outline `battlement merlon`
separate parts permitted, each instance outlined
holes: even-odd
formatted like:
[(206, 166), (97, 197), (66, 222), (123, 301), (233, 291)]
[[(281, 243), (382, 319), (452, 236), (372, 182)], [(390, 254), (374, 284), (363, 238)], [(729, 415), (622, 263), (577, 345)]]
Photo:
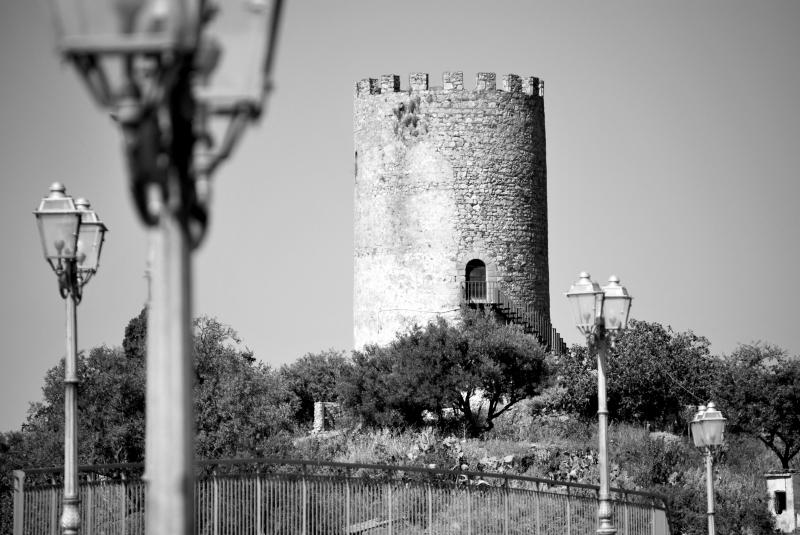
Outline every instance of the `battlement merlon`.
[(443, 88), (446, 91), (462, 91), (464, 88), (463, 75), (463, 71), (454, 71), (452, 72), (444, 72), (442, 76)]
[(385, 74), (381, 75), (380, 82), (380, 89), (381, 93), (398, 92), (400, 91), (400, 76), (393, 74)]
[(429, 77), (428, 73), (414, 72), (409, 75), (409, 86), (412, 91), (424, 91), (429, 89)]
[(492, 90), (496, 90), (496, 74), (492, 72), (479, 72), (476, 76), (476, 89), (480, 91)]
[[(474, 91), (490, 91), (519, 92), (531, 96), (543, 97), (544, 83), (540, 78), (532, 76), (522, 77), (515, 74), (506, 74), (501, 77), (501, 86), (497, 88), (497, 74), (490, 72), (477, 72)], [(447, 71), (442, 74), (442, 87), (431, 87), (429, 83), (429, 74), (420, 72), (410, 73), (408, 91), (432, 91), (455, 92), (465, 90), (464, 83), (463, 71)], [(401, 92), (400, 76), (395, 74), (385, 74), (377, 78), (366, 78), (358, 81), (356, 85), (356, 96), (362, 96)]]

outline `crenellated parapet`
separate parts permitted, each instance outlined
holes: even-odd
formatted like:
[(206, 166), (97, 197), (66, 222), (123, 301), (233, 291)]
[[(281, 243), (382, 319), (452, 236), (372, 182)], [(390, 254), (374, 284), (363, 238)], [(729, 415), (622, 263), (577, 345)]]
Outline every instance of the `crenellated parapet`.
[[(497, 74), (490, 72), (479, 72), (476, 76), (474, 91), (502, 91), (512, 93), (523, 93), (529, 96), (543, 97), (544, 82), (535, 76), (521, 77), (515, 74), (502, 74), (500, 87), (498, 89)], [(431, 91), (454, 92), (469, 90), (465, 88), (463, 71), (447, 71), (442, 73), (442, 86), (429, 86), (429, 73), (414, 72), (409, 74), (409, 82), (406, 91)], [(401, 92), (400, 76), (396, 74), (385, 74), (377, 78), (367, 78), (360, 80), (356, 83), (356, 95), (361, 96)]]

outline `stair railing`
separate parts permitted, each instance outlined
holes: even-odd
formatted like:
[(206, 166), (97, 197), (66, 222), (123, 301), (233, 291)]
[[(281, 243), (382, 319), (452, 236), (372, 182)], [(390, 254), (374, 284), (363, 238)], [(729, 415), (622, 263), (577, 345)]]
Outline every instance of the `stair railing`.
[(509, 322), (520, 325), (525, 331), (536, 336), (546, 349), (557, 354), (563, 354), (566, 350), (566, 343), (545, 315), (541, 313), (530, 303), (521, 306), (502, 289), (501, 283), (494, 281), (465, 281), (462, 285), (464, 302), (470, 305), (492, 305), (500, 311)]

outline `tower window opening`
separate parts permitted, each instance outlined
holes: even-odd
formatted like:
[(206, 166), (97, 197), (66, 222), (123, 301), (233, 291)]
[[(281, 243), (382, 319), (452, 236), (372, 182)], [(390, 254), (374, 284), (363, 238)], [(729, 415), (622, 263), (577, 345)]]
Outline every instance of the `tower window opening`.
[(465, 271), (465, 285), (467, 302), (480, 301), (485, 301), (487, 293), (486, 267), (484, 262), (478, 259), (473, 259), (467, 263)]

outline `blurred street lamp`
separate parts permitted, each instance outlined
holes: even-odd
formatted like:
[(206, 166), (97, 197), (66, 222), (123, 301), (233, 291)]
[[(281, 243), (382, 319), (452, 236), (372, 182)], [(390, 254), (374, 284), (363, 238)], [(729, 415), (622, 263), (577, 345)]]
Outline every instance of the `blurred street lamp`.
[(62, 56), (75, 67), (97, 104), (109, 112), (122, 130), (132, 197), (140, 218), (152, 231), (151, 297), (148, 318), (146, 447), (146, 479), (148, 483), (146, 530), (148, 534), (188, 535), (193, 532), (193, 421), (191, 401), (191, 251), (202, 242), (208, 223), (211, 175), (233, 150), (249, 122), (260, 118), (271, 85), (271, 78), (282, 0), (104, 0), (50, 0), (54, 14), (57, 45)]
[(79, 501), (77, 482), (77, 307), (81, 300), (83, 287), (97, 271), (106, 228), (85, 199), (72, 200), (61, 183), (53, 183), (49, 195), (43, 198), (35, 213), (45, 257), (58, 278), (60, 295), (66, 302), (65, 402), (64, 473), (63, 507), (61, 521), (63, 533), (72, 535), (78, 533), (80, 526)]
[(720, 445), (724, 442), (724, 431), (727, 420), (723, 417), (721, 412), (717, 410), (713, 401), (706, 406), (700, 405), (690, 425), (695, 447), (705, 449), (706, 463), (707, 497), (708, 535), (715, 535), (715, 523), (714, 519), (715, 507), (713, 484), (713, 448)]
[(616, 336), (626, 328), (632, 299), (617, 277), (611, 276), (607, 285), (602, 288), (592, 280), (587, 272), (581, 272), (578, 280), (571, 287), (566, 296), (572, 305), (575, 324), (579, 331), (585, 336), (590, 354), (596, 351), (598, 360), (598, 394), (599, 448), (598, 457), (600, 481), (597, 534), (612, 535), (616, 533), (616, 529), (613, 525), (610, 499), (607, 442), (608, 417), (606, 387), (606, 367), (609, 346), (613, 345)]

